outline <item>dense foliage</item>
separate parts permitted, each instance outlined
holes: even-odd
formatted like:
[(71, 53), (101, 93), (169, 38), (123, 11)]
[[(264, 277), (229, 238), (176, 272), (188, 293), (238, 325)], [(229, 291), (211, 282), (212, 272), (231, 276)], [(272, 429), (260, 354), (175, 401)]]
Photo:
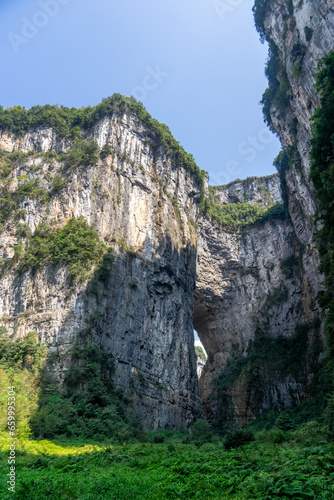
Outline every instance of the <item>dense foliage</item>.
[(226, 230), (235, 231), (243, 227), (258, 223), (262, 223), (270, 220), (285, 219), (286, 215), (283, 205), (278, 202), (269, 208), (263, 207), (255, 204), (245, 203), (233, 203), (225, 205), (218, 203), (216, 203), (212, 197), (208, 198), (205, 198), (204, 211), (205, 215), (217, 221), (222, 228)]
[[(0, 331), (0, 380), (3, 387), (15, 386), (17, 409), (16, 420), (18, 436), (27, 437), (32, 433), (36, 438), (62, 436), (100, 439), (111, 438), (116, 442), (127, 440), (138, 434), (141, 428), (131, 409), (130, 401), (122, 391), (116, 391), (111, 381), (114, 365), (113, 360), (97, 345), (87, 340), (73, 348), (70, 353), (72, 364), (66, 375), (65, 390), (61, 392), (48, 370), (43, 370), (47, 359), (46, 346), (38, 342), (36, 332), (29, 333), (23, 340), (10, 340), (3, 327)], [(7, 412), (6, 391), (2, 391), (0, 401), (0, 432), (4, 432), (7, 424)], [(50, 356), (49, 363), (58, 361)]]
[[(18, 498), (31, 500), (50, 497), (64, 499), (79, 499), (108, 498), (117, 500), (133, 498), (153, 499), (182, 498), (242, 499), (255, 498), (290, 498), (331, 499), (333, 492), (334, 468), (333, 445), (327, 441), (327, 428), (314, 421), (297, 427), (289, 415), (280, 414), (274, 423), (275, 429), (254, 433), (246, 429), (237, 429), (220, 438), (205, 420), (199, 419), (188, 433), (176, 433), (161, 430), (146, 435), (142, 433), (131, 411), (129, 401), (124, 393), (115, 390), (109, 376), (114, 370), (113, 361), (95, 344), (84, 339), (88, 332), (81, 337), (82, 342), (71, 351), (72, 365), (67, 375), (65, 391), (60, 394), (56, 386), (42, 369), (45, 361), (45, 347), (37, 341), (35, 334), (31, 333), (25, 339), (12, 342), (2, 328), (0, 344), (0, 380), (6, 386), (15, 384), (18, 413), (16, 494)], [(0, 449), (0, 470), (4, 478), (8, 472), (8, 455), (6, 425), (7, 401), (3, 390), (0, 402), (1, 440)], [(62, 441), (55, 442), (26, 440), (32, 429), (37, 438), (61, 437)], [(0, 482), (1, 499), (12, 498), (5, 482)], [(95, 440), (104, 440), (104, 444), (97, 444)], [(94, 439), (94, 444), (88, 444), (89, 439)], [(63, 440), (71, 435), (72, 441)]]
[(65, 168), (74, 169), (80, 167), (94, 166), (98, 162), (100, 150), (96, 139), (89, 142), (81, 140), (76, 140), (73, 145), (69, 152), (64, 155), (65, 164)]
[(53, 228), (44, 223), (39, 224), (33, 235), (29, 240), (27, 249), (22, 259), (20, 266), (20, 272), (26, 272), (31, 269), (37, 269), (47, 261), (55, 265), (59, 264), (63, 264), (67, 265), (70, 277), (74, 279), (83, 280), (88, 278), (93, 267), (102, 260), (107, 251), (105, 244), (99, 238), (93, 227), (88, 225), (84, 217), (70, 219), (68, 223), (62, 228)]
[(318, 219), (321, 223), (322, 227), (318, 230), (317, 239), (322, 262), (321, 269), (325, 275), (325, 292), (321, 298), (322, 305), (327, 310), (326, 327), (327, 339), (329, 350), (329, 358), (332, 368), (334, 368), (334, 209), (334, 90), (334, 52), (332, 52), (320, 62), (317, 80), (317, 89), (321, 97), (321, 103), (313, 117), (313, 135), (311, 157), (312, 162), (310, 177), (314, 184), (319, 202)]
[(0, 179), (2, 182), (6, 180), (15, 167), (19, 164), (27, 160), (32, 156), (36, 154), (37, 157), (40, 153), (34, 153), (34, 151), (30, 151), (26, 153), (20, 152), (22, 151), (8, 152), (0, 149)]
[(273, 133), (277, 133), (273, 125), (271, 115), (271, 109), (273, 107), (282, 113), (286, 110), (292, 97), (290, 85), (284, 64), (281, 59), (277, 46), (272, 40), (269, 40), (269, 49), (268, 58), (265, 71), (265, 74), (268, 80), (268, 87), (265, 91), (262, 97), (261, 103), (263, 111), (264, 119), (267, 124)]
[(114, 361), (98, 346), (94, 343), (87, 341), (73, 348), (71, 352), (72, 365), (66, 374), (64, 391), (60, 393), (56, 385), (45, 373), (42, 379), (41, 390), (38, 408), (31, 417), (31, 425), (34, 436), (39, 438), (54, 438), (55, 436), (78, 437), (89, 439), (102, 439), (111, 438), (116, 442), (122, 442), (131, 438), (139, 433), (140, 427), (138, 422), (131, 409), (130, 400), (121, 390), (116, 391), (110, 377), (114, 370)]
[[(154, 436), (148, 436), (146, 442), (115, 446), (111, 444), (87, 443), (66, 441), (53, 443), (48, 441), (18, 443), (18, 465), (16, 497), (21, 499), (38, 500), (46, 498), (91, 500), (95, 499), (124, 500), (210, 499), (215, 500), (278, 499), (329, 500), (333, 498), (334, 469), (333, 444), (325, 442), (322, 428), (314, 422), (295, 431), (276, 431), (256, 434), (256, 440), (240, 447), (226, 450), (221, 441), (207, 442), (199, 446), (192, 443), (184, 444), (181, 435), (164, 432), (164, 442), (155, 444)], [(4, 443), (0, 457), (0, 468), (3, 478), (8, 473), (7, 450)], [(6, 490), (6, 484), (3, 480), (0, 485), (0, 496), (4, 500), (14, 495)], [(283, 443), (278, 438), (283, 436)]]
[(244, 445), (253, 441), (254, 441), (254, 435), (250, 430), (238, 429), (237, 430), (228, 432), (225, 437), (224, 440), (224, 445), (225, 449), (230, 450), (233, 448), (238, 448)]
[(2, 368), (23, 369), (27, 369), (33, 372), (39, 371), (42, 367), (45, 360), (46, 352), (46, 347), (42, 344), (38, 342), (36, 332), (31, 332), (22, 339), (16, 339), (15, 341), (11, 341), (7, 335), (4, 327), (0, 327), (0, 360)]
[(252, 10), (253, 10), (255, 26), (260, 36), (261, 41), (264, 42), (266, 38), (264, 22), (266, 14), (266, 9), (268, 4), (268, 0), (255, 0), (255, 2)]
[(280, 203), (275, 203), (275, 204), (265, 210), (256, 222), (261, 223), (263, 223), (267, 221), (280, 220), (285, 220), (286, 218), (286, 211), (284, 207), (284, 204)]
[(40, 374), (45, 362), (46, 356), (46, 347), (42, 344), (38, 342), (36, 333), (32, 332), (25, 336), (25, 338), (12, 341), (8, 336), (5, 328), (0, 327), (0, 380), (2, 389), (0, 399), (0, 433), (5, 431), (7, 424), (7, 391), (4, 389), (14, 384), (16, 393), (16, 422), (17, 436), (22, 437), (27, 437), (31, 434), (30, 422), (30, 417), (37, 408), (39, 391)]

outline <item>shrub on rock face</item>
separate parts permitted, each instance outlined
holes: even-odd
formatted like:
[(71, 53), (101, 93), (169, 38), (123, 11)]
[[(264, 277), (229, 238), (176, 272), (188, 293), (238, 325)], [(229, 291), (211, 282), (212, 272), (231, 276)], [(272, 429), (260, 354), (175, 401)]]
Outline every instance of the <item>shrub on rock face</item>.
[(238, 430), (230, 432), (227, 434), (224, 440), (224, 445), (225, 449), (229, 450), (233, 448), (237, 448), (246, 444), (253, 441), (254, 440), (254, 436), (252, 432), (248, 430), (238, 429)]
[(40, 223), (37, 227), (34, 234), (29, 240), (29, 245), (21, 261), (20, 272), (27, 272), (31, 269), (39, 269), (45, 262), (49, 262), (55, 265), (62, 264), (67, 265), (70, 277), (82, 281), (92, 276), (93, 268), (100, 263), (100, 267), (97, 271), (98, 276), (102, 273), (105, 265), (109, 270), (113, 258), (105, 245), (96, 232), (93, 226), (89, 225), (83, 216), (76, 218), (71, 218), (66, 225), (60, 228), (54, 228), (50, 227), (45, 223)]

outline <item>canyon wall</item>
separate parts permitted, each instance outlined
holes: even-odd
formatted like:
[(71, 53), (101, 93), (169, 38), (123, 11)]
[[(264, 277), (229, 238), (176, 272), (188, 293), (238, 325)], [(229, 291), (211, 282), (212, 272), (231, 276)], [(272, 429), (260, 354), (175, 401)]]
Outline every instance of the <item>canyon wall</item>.
[(290, 216), (298, 239), (304, 248), (303, 264), (308, 281), (315, 296), (320, 290), (321, 277), (315, 271), (319, 263), (316, 249), (313, 241), (315, 230), (312, 219), (317, 203), (313, 187), (309, 181), (311, 138), (311, 118), (320, 101), (315, 88), (317, 67), (320, 59), (334, 49), (334, 7), (333, 2), (311, 0), (286, 2), (282, 0), (269, 0), (263, 22), (267, 39), (277, 47), (280, 63), (285, 72), (285, 77), (277, 75), (280, 86), (284, 85), (283, 80), (287, 78), (286, 105), (280, 107), (274, 99), (270, 106), (272, 126), (279, 136), (285, 150), (294, 153), (288, 169), (284, 172)]
[[(15, 216), (4, 225), (0, 237), (0, 254), (3, 266), (0, 284), (0, 323), (12, 338), (21, 338), (31, 331), (37, 331), (39, 340), (47, 344), (51, 356), (49, 365), (61, 385), (68, 369), (73, 365), (71, 350), (75, 345), (90, 341), (101, 347), (115, 363), (113, 380), (117, 387), (125, 389), (133, 402), (135, 410), (147, 428), (188, 426), (199, 414), (200, 408), (193, 337), (193, 292), (195, 284), (196, 246), (197, 239), (195, 227), (200, 194), (198, 184), (191, 174), (173, 161), (148, 129), (134, 114), (126, 112), (104, 117), (84, 139), (96, 140), (100, 149), (107, 144), (111, 152), (91, 166), (83, 165), (68, 171), (61, 155), (73, 148), (73, 140), (58, 140), (54, 130), (45, 128), (30, 131), (18, 139), (2, 130), (0, 137), (0, 147), (3, 152), (20, 152), (13, 169), (7, 178), (10, 193), (15, 193), (19, 187), (38, 178), (40, 184), (49, 194), (49, 200), (43, 203), (29, 194), (17, 205)], [(33, 234), (40, 223), (46, 223), (54, 228), (63, 227), (72, 218), (82, 216), (94, 226), (100, 238), (113, 252), (113, 263), (107, 278), (92, 286), (93, 276), (82, 283), (70, 278), (66, 265), (46, 263), (35, 270), (20, 272), (14, 253), (17, 243), (27, 245), (27, 238), (19, 236), (18, 228), (26, 224)], [(54, 189), (54, 180), (61, 174), (65, 180), (60, 189)]]
[[(318, 204), (310, 180), (311, 118), (320, 101), (315, 88), (317, 66), (320, 59), (334, 49), (334, 8), (332, 2), (299, 0), (260, 0), (255, 3), (255, 18), (262, 40), (267, 40), (270, 46), (267, 72), (269, 87), (263, 98), (264, 116), (271, 129), (279, 135), (284, 151), (276, 163), (280, 173), (280, 185), (288, 216), (285, 221), (275, 221), (243, 229), (232, 235), (203, 218), (200, 228), (198, 250), (198, 278), (195, 294), (195, 325), (207, 350), (208, 358), (200, 383), (204, 411), (210, 420), (221, 421), (236, 420), (243, 424), (267, 410), (278, 411), (297, 404), (316, 391), (312, 379), (319, 369), (325, 341), (323, 337), (323, 314), (317, 302), (323, 278), (319, 271), (319, 257), (314, 238), (317, 229), (312, 220)], [(222, 204), (244, 202), (263, 204), (269, 198), (263, 194), (268, 191), (276, 202), (278, 186), (273, 183), (274, 177), (269, 183), (254, 179), (216, 189), (215, 200)], [(290, 350), (298, 353), (299, 361), (288, 354)]]
[[(284, 373), (277, 369), (274, 349), (282, 336), (292, 338), (296, 335), (296, 327), (305, 324), (305, 314), (303, 303), (307, 298), (308, 289), (304, 287), (299, 252), (293, 225), (288, 218), (281, 218), (258, 222), (233, 232), (219, 227), (217, 223), (206, 218), (201, 219), (198, 243), (197, 274), (194, 308), (194, 325), (205, 347), (208, 357), (200, 382), (200, 387), (204, 412), (209, 420), (236, 420), (241, 423), (246, 423), (265, 410), (273, 409), (278, 411), (305, 396), (307, 389), (306, 366), (301, 366), (294, 375), (288, 368)], [(234, 203), (250, 203), (263, 205), (281, 201), (279, 177), (275, 175), (266, 178), (241, 181), (216, 190), (216, 199), (228, 201), (232, 198)], [(257, 339), (260, 383), (254, 381), (253, 372), (247, 371), (246, 365), (251, 345)], [(233, 379), (225, 389), (229, 397), (222, 402), (219, 380), (223, 368), (228, 371), (229, 367), (234, 370)], [(269, 341), (271, 344), (272, 367), (266, 360), (261, 360), (261, 350), (265, 352)], [(246, 376), (253, 376), (247, 383)]]

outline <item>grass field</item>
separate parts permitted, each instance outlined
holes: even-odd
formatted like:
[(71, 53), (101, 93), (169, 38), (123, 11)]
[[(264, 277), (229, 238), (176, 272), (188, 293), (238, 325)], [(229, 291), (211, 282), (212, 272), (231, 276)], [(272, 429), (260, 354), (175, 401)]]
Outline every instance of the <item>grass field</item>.
[(32, 500), (37, 499), (78, 499), (82, 500), (101, 499), (129, 500), (134, 499), (254, 499), (334, 499), (334, 443), (322, 441), (319, 435), (309, 436), (293, 433), (286, 435), (287, 441), (275, 445), (270, 433), (258, 433), (256, 440), (238, 449), (226, 450), (219, 438), (213, 443), (205, 443), (199, 446), (193, 443), (185, 444), (181, 434), (164, 433), (164, 443), (154, 443), (154, 434), (147, 437), (151, 442), (136, 443), (116, 446), (99, 443), (84, 444), (73, 441), (25, 441), (17, 443), (16, 482), (16, 494), (7, 491), (6, 479), (9, 469), (7, 462), (6, 439), (2, 439), (0, 469), (1, 473), (0, 496), (2, 500), (13, 498)]

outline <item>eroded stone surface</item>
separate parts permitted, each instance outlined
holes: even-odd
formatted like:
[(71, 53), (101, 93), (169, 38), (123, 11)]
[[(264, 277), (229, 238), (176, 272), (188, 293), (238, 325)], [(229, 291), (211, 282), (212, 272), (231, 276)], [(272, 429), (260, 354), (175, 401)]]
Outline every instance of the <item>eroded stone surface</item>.
[[(195, 281), (196, 253), (196, 235), (193, 227), (198, 213), (199, 187), (190, 174), (167, 158), (164, 149), (145, 139), (150, 133), (130, 115), (105, 118), (96, 126), (91, 137), (97, 140), (100, 147), (108, 143), (116, 154), (100, 161), (96, 166), (80, 168), (72, 173), (66, 187), (53, 196), (50, 204), (42, 205), (37, 201), (28, 199), (19, 207), (27, 211), (21, 222), (27, 223), (33, 232), (41, 221), (53, 221), (62, 226), (72, 217), (84, 216), (89, 224), (94, 224), (99, 235), (107, 245), (114, 249), (115, 261), (108, 281), (97, 295), (89, 292), (89, 284), (71, 283), (66, 268), (47, 265), (35, 272), (17, 275), (15, 267), (5, 274), (0, 283), (0, 321), (14, 338), (21, 337), (33, 330), (37, 331), (41, 341), (45, 342), (56, 360), (52, 366), (61, 382), (71, 362), (70, 350), (84, 332), (91, 331), (84, 337), (103, 347), (116, 362), (115, 384), (130, 391), (137, 410), (147, 428), (188, 426), (200, 412), (195, 355), (193, 343), (192, 300)], [(64, 145), (57, 143), (51, 130), (37, 130), (17, 140), (5, 133), (1, 135), (1, 148), (11, 151), (46, 151), (51, 147), (61, 152)], [(46, 188), (63, 165), (57, 160), (46, 162), (42, 157), (27, 162), (41, 165), (42, 171), (38, 172), (20, 166), (12, 173), (14, 190), (17, 176), (28, 175), (29, 180), (39, 177)], [(15, 227), (11, 226), (1, 234), (0, 247), (1, 257), (5, 259), (13, 256), (13, 247), (17, 242)], [(179, 215), (175, 216), (175, 209), (171, 199), (177, 200)]]
[[(311, 221), (317, 205), (313, 187), (309, 180), (310, 162), (311, 117), (320, 102), (314, 86), (318, 61), (334, 48), (334, 6), (332, 2), (314, 0), (290, 1), (293, 12), (288, 12), (288, 3), (283, 0), (268, 0), (265, 21), (266, 34), (276, 45), (286, 70), (291, 89), (292, 100), (283, 112), (272, 106), (271, 113), (272, 121), (285, 149), (296, 146), (300, 156), (300, 165), (292, 165), (285, 174), (290, 221), (267, 222), (263, 227), (243, 229), (241, 238), (220, 230), (216, 225), (203, 220), (200, 226), (198, 249), (197, 281), (195, 295), (195, 324), (208, 353), (208, 359), (200, 383), (204, 410), (209, 418), (216, 419), (220, 410), (214, 398), (209, 398), (213, 390), (212, 382), (235, 351), (244, 356), (250, 341), (254, 339), (257, 326), (268, 313), (266, 302), (269, 293), (284, 288), (283, 301), (270, 309), (270, 320), (263, 329), (270, 335), (282, 335), (291, 336), (298, 325), (306, 324), (310, 325), (321, 312), (316, 302), (323, 278), (319, 271), (319, 257), (314, 240), (316, 229)], [(273, 377), (266, 383), (261, 396), (250, 392), (244, 377), (239, 378), (231, 392), (235, 418), (243, 423), (268, 408), (281, 409), (301, 400), (307, 392), (312, 373), (309, 366), (307, 378), (302, 384), (289, 375), (285, 377)], [(262, 203), (258, 185), (260, 181), (255, 179), (247, 182), (237, 182), (217, 190), (215, 199), (223, 204), (239, 202)], [(285, 278), (281, 264), (284, 260), (292, 257), (299, 258), (298, 272), (291, 280)], [(304, 53), (301, 72), (294, 71), (298, 43)], [(265, 187), (277, 201), (277, 192), (271, 182)], [(308, 342), (312, 343), (313, 331), (310, 327)]]
[[(200, 382), (200, 387), (204, 411), (209, 419), (215, 420), (217, 416), (217, 408), (213, 393), (212, 380), (217, 377), (228, 361), (237, 352), (239, 356), (246, 355), (249, 344), (255, 337), (259, 324), (266, 322), (265, 331), (275, 337), (282, 334), (289, 336), (293, 335), (297, 324), (305, 321), (303, 308), (295, 310), (295, 305), (303, 299), (302, 281), (300, 276), (294, 275), (288, 280), (282, 268), (282, 262), (295, 255), (296, 247), (294, 228), (290, 221), (275, 220), (246, 227), (240, 232), (234, 234), (223, 230), (215, 223), (202, 218), (198, 241), (197, 274), (194, 309), (194, 326), (204, 344), (208, 357)], [(255, 406), (246, 401), (246, 393), (239, 388), (234, 390), (235, 416), (239, 421), (245, 422), (267, 407), (265, 398)], [(268, 294), (274, 294), (283, 289), (283, 300), (268, 309)], [(268, 182), (278, 202), (279, 180), (275, 175)], [(248, 202), (253, 202), (252, 195), (258, 200), (258, 192), (251, 189), (247, 192)], [(287, 386), (282, 404), (289, 405), (290, 398)], [(238, 192), (244, 192), (244, 188), (240, 187)]]

